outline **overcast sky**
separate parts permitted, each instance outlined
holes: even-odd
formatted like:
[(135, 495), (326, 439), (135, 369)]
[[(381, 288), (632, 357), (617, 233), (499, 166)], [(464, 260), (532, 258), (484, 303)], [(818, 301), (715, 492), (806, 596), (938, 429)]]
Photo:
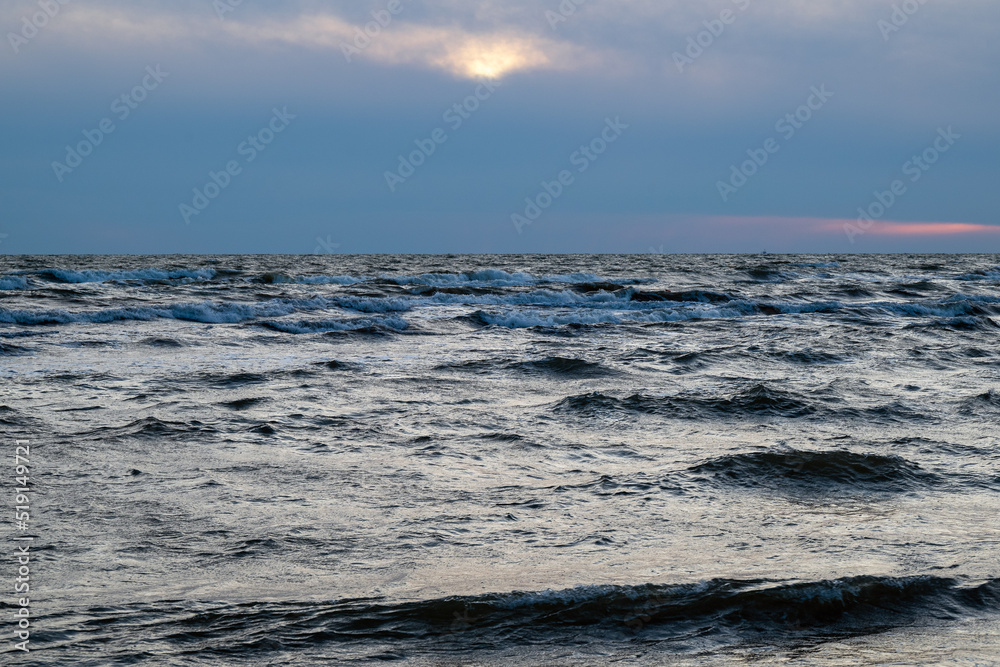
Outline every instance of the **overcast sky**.
[(0, 253), (347, 252), (761, 252), (1000, 251), (1000, 4), (993, 0), (550, 0), (310, 0), (281, 2), (257, 0), (5, 0), (0, 6), (0, 236)]

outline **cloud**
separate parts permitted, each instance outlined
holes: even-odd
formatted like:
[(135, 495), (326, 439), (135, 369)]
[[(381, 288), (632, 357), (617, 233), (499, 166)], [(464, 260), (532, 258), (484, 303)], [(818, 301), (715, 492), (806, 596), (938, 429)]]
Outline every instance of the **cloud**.
[[(277, 16), (227, 14), (224, 19), (202, 13), (156, 11), (146, 8), (95, 4), (69, 6), (50, 29), (69, 44), (91, 47), (118, 48), (120, 44), (217, 45), (221, 41), (257, 48), (289, 46), (331, 51), (349, 60), (364, 59), (387, 65), (409, 65), (439, 70), (461, 78), (498, 78), (514, 72), (538, 69), (569, 70), (596, 63), (596, 54), (585, 48), (560, 39), (524, 31), (516, 26), (489, 21), (493, 26), (473, 28), (454, 23), (444, 24), (407, 20), (406, 14), (392, 15), (380, 10), (381, 25), (369, 14), (356, 24), (328, 11)], [(4, 12), (13, 18), (16, 9)]]
[[(662, 239), (674, 243), (691, 241), (692, 245), (705, 238), (722, 238), (744, 247), (753, 248), (755, 244), (765, 244), (786, 251), (812, 239), (846, 240), (845, 229), (850, 228), (856, 231), (850, 238), (881, 237), (897, 239), (935, 237), (945, 240), (981, 235), (984, 240), (994, 240), (1000, 232), (1000, 225), (951, 222), (922, 222), (878, 221), (865, 230), (859, 229), (857, 220), (836, 218), (784, 216), (733, 216), (701, 215), (697, 216), (669, 216), (660, 218), (660, 224), (646, 222), (639, 226), (646, 229), (649, 237)], [(657, 237), (656, 226), (662, 227)]]
[[(355, 57), (389, 66), (415, 66), (442, 71), (461, 78), (497, 77), (532, 70), (599, 72), (616, 76), (633, 70), (672, 74), (678, 87), (696, 86), (703, 91), (783, 85), (797, 71), (821, 72), (831, 67), (831, 52), (854, 54), (846, 60), (835, 58), (837, 69), (845, 66), (855, 76), (868, 69), (856, 65), (872, 58), (895, 58), (901, 68), (922, 54), (937, 63), (938, 77), (959, 76), (964, 63), (974, 62), (989, 72), (996, 57), (984, 36), (997, 29), (997, 20), (988, 10), (994, 0), (955, 0), (947, 5), (947, 30), (935, 26), (944, 8), (928, 5), (885, 45), (876, 23), (891, 14), (891, 8), (865, 0), (722, 0), (700, 4), (684, 0), (541, 0), (400, 0), (400, 9)], [(209, 0), (123, 2), (119, 0), (90, 0), (66, 4), (47, 30), (80, 47), (115, 49), (123, 42), (214, 47), (221, 42), (254, 48), (297, 47), (341, 53), (372, 20), (374, 12), (386, 17), (389, 0), (292, 0), (263, 4), (241, 2), (220, 20)], [(723, 8), (737, 13), (737, 21), (706, 50), (711, 53), (679, 79), (671, 55), (684, 49), (688, 39), (707, 29), (704, 22), (716, 20)], [(13, 27), (39, 7), (31, 0), (15, 0), (0, 8), (0, 21)], [(575, 9), (554, 27), (546, 16), (568, 6)], [(956, 30), (968, 38), (955, 45)]]
[(909, 223), (880, 222), (873, 226), (869, 233), (876, 235), (903, 236), (947, 236), (979, 233), (984, 234), (993, 234), (1000, 233), (1000, 226), (992, 225), (967, 223), (931, 222)]
[(498, 78), (513, 72), (535, 69), (574, 69), (592, 60), (585, 51), (568, 44), (507, 29), (501, 29), (491, 32), (472, 32), (459, 27), (396, 22), (383, 28), (373, 21), (358, 27), (332, 15), (313, 15), (282, 22), (271, 21), (258, 25), (226, 22), (225, 30), (233, 38), (256, 44), (279, 43), (312, 48), (325, 48), (339, 51), (349, 58), (367, 58), (389, 65), (416, 65), (442, 70), (457, 77), (472, 78)]

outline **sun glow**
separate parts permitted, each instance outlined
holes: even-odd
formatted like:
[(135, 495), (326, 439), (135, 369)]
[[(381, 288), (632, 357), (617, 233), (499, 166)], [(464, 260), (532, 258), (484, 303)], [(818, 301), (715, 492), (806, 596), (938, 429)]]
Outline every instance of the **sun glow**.
[(551, 62), (547, 55), (533, 44), (522, 39), (498, 37), (470, 37), (460, 46), (434, 61), (434, 64), (447, 69), (456, 75), (471, 78), (499, 78), (513, 71), (549, 66)]

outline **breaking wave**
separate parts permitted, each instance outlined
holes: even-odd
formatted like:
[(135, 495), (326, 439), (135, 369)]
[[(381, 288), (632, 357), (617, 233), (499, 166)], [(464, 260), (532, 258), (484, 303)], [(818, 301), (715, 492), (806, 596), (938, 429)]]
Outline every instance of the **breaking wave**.
[[(351, 599), (326, 603), (277, 603), (253, 602), (240, 604), (168, 602), (80, 610), (93, 629), (73, 638), (79, 648), (103, 646), (108, 651), (107, 637), (128, 630), (140, 645), (156, 645), (158, 655), (190, 655), (231, 659), (279, 655), (288, 650), (325, 647), (399, 658), (411, 653), (441, 655), (475, 646), (480, 650), (541, 643), (566, 646), (620, 642), (671, 641), (673, 650), (752, 643), (770, 645), (863, 636), (934, 619), (950, 619), (995, 614), (1000, 598), (1000, 582), (993, 580), (965, 587), (958, 580), (931, 576), (896, 577), (862, 576), (839, 579), (780, 584), (764, 580), (715, 579), (691, 584), (622, 586), (588, 585), (562, 590), (486, 594), (394, 603), (378, 598)], [(126, 661), (130, 655), (127, 648), (119, 648), (104, 658)], [(271, 540), (254, 540), (254, 549), (274, 548)]]

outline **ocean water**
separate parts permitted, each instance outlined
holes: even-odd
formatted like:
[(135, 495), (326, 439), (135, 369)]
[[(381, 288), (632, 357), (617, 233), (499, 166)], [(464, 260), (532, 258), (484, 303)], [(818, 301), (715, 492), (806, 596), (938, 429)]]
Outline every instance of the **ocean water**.
[(31, 441), (31, 525), (26, 534), (5, 521), (4, 554), (13, 553), (12, 536), (33, 536), (31, 653), (14, 649), (13, 558), (5, 568), (3, 665), (304, 665), (397, 663), (419, 665), (998, 664), (1000, 660), (1000, 255), (791, 256), (328, 256), (0, 257), (0, 405), (5, 489), (12, 489), (14, 440)]

